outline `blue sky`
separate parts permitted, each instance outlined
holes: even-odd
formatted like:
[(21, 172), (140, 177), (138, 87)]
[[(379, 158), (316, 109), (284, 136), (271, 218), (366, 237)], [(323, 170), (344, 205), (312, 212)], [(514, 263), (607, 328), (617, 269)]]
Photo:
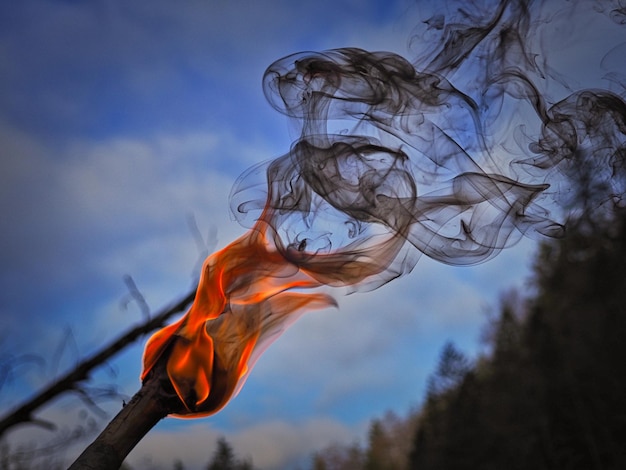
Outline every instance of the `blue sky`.
[[(136, 306), (121, 307), (127, 293), (122, 277), (130, 274), (154, 311), (185, 294), (194, 284), (202, 254), (186, 221), (191, 214), (204, 236), (216, 228), (218, 249), (245, 231), (229, 215), (228, 192), (238, 176), (253, 165), (286, 153), (294, 137), (283, 117), (267, 104), (261, 88), (262, 72), (276, 59), (298, 51), (354, 46), (370, 50), (390, 50), (410, 57), (409, 40), (416, 26), (431, 15), (432, 4), (406, 1), (183, 1), (172, 7), (171, 2), (25, 0), (0, 5), (0, 139), (2, 146), (0, 201), (3, 228), (0, 234), (0, 356), (33, 353), (45, 359), (44, 366), (25, 367), (0, 389), (0, 409), (7, 409), (23, 398), (25, 389), (34, 390), (142, 318)], [(179, 458), (190, 468), (207, 462), (216, 438), (224, 434), (240, 454), (249, 455), (260, 468), (286, 468), (297, 459), (333, 441), (348, 443), (364, 436), (368, 420), (390, 409), (402, 414), (419, 403), (444, 341), (450, 340), (473, 356), (480, 350), (480, 330), (505, 288), (524, 287), (536, 242), (527, 239), (485, 264), (470, 268), (452, 268), (422, 257), (412, 274), (370, 293), (339, 297), (339, 309), (307, 313), (263, 355), (240, 395), (216, 416), (196, 421), (164, 419), (131, 454), (131, 463), (145, 462), (148, 454), (157, 468), (168, 468)], [(606, 86), (601, 76), (618, 69), (619, 48), (604, 56), (623, 37), (613, 22), (601, 16), (564, 25), (554, 64), (576, 84)], [(94, 377), (93, 383), (113, 383), (130, 396), (138, 389), (143, 342), (127, 350)], [(70, 424), (81, 406), (68, 396), (41, 414)], [(31, 428), (11, 436), (18, 441), (33, 432)], [(102, 405), (111, 414), (120, 407), (116, 402)], [(598, 40), (608, 38), (610, 46), (601, 50)]]

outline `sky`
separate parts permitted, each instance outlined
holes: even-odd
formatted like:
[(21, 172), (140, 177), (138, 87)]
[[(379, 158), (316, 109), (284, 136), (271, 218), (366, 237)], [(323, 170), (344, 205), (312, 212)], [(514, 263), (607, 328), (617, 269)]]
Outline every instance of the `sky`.
[[(274, 61), (291, 53), (354, 46), (369, 50), (388, 50), (411, 58), (411, 39), (416, 27), (432, 15), (432, 3), (401, 0), (286, 1), (180, 1), (114, 1), (28, 0), (0, 5), (0, 214), (0, 359), (6, 364), (20, 355), (36, 356), (5, 377), (0, 390), (0, 409), (6, 410), (125, 330), (142, 321), (142, 312), (130, 300), (123, 276), (131, 276), (153, 312), (173, 302), (193, 288), (205, 251), (223, 247), (246, 230), (229, 215), (229, 193), (237, 178), (249, 167), (287, 152), (295, 135), (286, 120), (267, 103), (260, 84), (265, 68)], [(401, 415), (420, 404), (444, 343), (451, 341), (473, 358), (485, 349), (480, 336), (501, 295), (510, 288), (526, 289), (537, 241), (524, 239), (489, 262), (469, 268), (455, 268), (422, 257), (411, 274), (371, 292), (338, 297), (339, 308), (310, 312), (303, 316), (262, 356), (240, 394), (216, 416), (195, 420), (163, 419), (135, 449), (128, 461), (139, 468), (170, 468), (177, 459), (193, 470), (208, 462), (217, 437), (225, 436), (241, 456), (248, 456), (261, 469), (295, 468), (313, 452), (333, 442), (350, 443), (364, 438), (369, 420), (391, 410)], [(623, 32), (604, 15), (577, 27), (575, 22), (564, 25), (556, 68), (573, 77), (571, 83), (600, 86), (624, 47)], [(90, 385), (114, 384), (123, 395), (131, 396), (138, 388), (144, 338), (95, 373)], [(69, 428), (85, 416), (76, 397), (66, 396), (40, 412)], [(10, 435), (14, 442), (24, 442), (47, 433), (29, 426)], [(110, 418), (120, 406), (119, 399), (100, 403)], [(69, 461), (78, 452), (84, 443), (65, 451)], [(97, 417), (97, 426), (103, 426), (109, 418)], [(193, 226), (203, 235), (199, 245)]]

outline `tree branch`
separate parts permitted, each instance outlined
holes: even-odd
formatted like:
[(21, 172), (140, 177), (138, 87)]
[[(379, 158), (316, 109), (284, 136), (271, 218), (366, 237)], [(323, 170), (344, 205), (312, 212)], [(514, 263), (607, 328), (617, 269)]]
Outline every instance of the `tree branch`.
[(140, 389), (113, 419), (100, 434), (83, 452), (67, 470), (112, 470), (119, 469), (126, 457), (137, 444), (159, 421), (170, 413), (179, 412), (182, 405), (175, 392), (169, 380), (165, 367), (168, 355), (166, 353), (153, 368)]
[(195, 289), (171, 307), (166, 308), (150, 319), (126, 332), (96, 353), (79, 364), (65, 375), (55, 381), (32, 398), (15, 409), (0, 420), (0, 437), (10, 428), (18, 424), (31, 422), (33, 424), (36, 420), (33, 416), (34, 412), (46, 403), (60, 394), (77, 389), (77, 383), (88, 379), (92, 370), (101, 365), (119, 352), (142, 336), (162, 327), (169, 318), (187, 308), (195, 298)]

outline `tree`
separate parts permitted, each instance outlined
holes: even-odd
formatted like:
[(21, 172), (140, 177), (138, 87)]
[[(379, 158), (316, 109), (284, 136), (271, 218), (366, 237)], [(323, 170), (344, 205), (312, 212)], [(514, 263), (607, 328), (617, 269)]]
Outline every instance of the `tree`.
[(389, 411), (380, 418), (374, 419), (370, 423), (367, 440), (364, 446), (354, 443), (346, 445), (332, 444), (314, 454), (311, 461), (311, 467), (315, 470), (358, 470), (369, 469), (374, 470), (379, 469), (402, 470), (406, 469), (408, 464), (408, 457), (417, 420), (417, 413), (413, 411), (409, 412), (407, 416), (403, 417)]
[(349, 445), (345, 445), (333, 444), (314, 454), (312, 460), (312, 468), (315, 470), (359, 470), (363, 468), (364, 460), (364, 451), (358, 443), (354, 443)]
[(220, 437), (217, 441), (217, 447), (213, 455), (212, 459), (207, 466), (207, 470), (252, 470), (253, 468), (252, 462), (247, 460), (238, 460), (231, 446), (224, 437)]
[(387, 452), (389, 445), (389, 439), (381, 423), (378, 419), (371, 422), (368, 435), (368, 448), (366, 452), (364, 470), (384, 470), (393, 468), (391, 463), (387, 457)]
[(623, 338), (626, 333), (626, 265), (626, 211), (620, 210), (604, 224), (583, 226), (557, 245), (543, 250), (536, 269), (536, 283), (538, 294), (531, 304), (526, 334), (532, 361), (545, 384), (546, 432), (550, 439), (546, 444), (546, 455), (551, 465), (563, 468), (618, 468), (626, 463), (626, 454), (620, 444), (626, 437), (626, 403), (622, 392), (626, 386), (626, 370), (623, 360), (626, 350)]
[(217, 448), (210, 463), (207, 467), (207, 470), (234, 470), (236, 466), (235, 456), (232, 448), (226, 440), (226, 439), (222, 437), (217, 440)]
[(456, 348), (453, 343), (447, 342), (444, 346), (440, 355), (438, 367), (434, 375), (431, 376), (428, 381), (428, 395), (439, 395), (459, 385), (470, 369), (470, 365), (468, 360), (463, 353)]

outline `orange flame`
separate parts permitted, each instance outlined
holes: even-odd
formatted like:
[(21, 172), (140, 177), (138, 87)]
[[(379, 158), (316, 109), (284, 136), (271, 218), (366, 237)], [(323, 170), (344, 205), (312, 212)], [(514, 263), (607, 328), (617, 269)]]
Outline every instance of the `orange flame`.
[(358, 254), (346, 248), (332, 253), (311, 255), (302, 250), (284, 249), (276, 236), (268, 238), (269, 225), (261, 218), (253, 229), (223, 249), (205, 259), (195, 300), (187, 313), (179, 321), (160, 330), (149, 339), (144, 351), (142, 381), (165, 351), (169, 354), (166, 367), (169, 378), (178, 396), (184, 405), (186, 411), (174, 415), (181, 417), (197, 417), (210, 415), (220, 410), (239, 392), (255, 363), (265, 349), (294, 321), (307, 309), (318, 309), (336, 305), (335, 300), (327, 294), (319, 292), (294, 292), (293, 289), (310, 289), (326, 285), (337, 286), (357, 283), (387, 268), (379, 263), (382, 254), (388, 254), (387, 259), (393, 259), (404, 242), (402, 238), (389, 237), (382, 243), (358, 250)]

